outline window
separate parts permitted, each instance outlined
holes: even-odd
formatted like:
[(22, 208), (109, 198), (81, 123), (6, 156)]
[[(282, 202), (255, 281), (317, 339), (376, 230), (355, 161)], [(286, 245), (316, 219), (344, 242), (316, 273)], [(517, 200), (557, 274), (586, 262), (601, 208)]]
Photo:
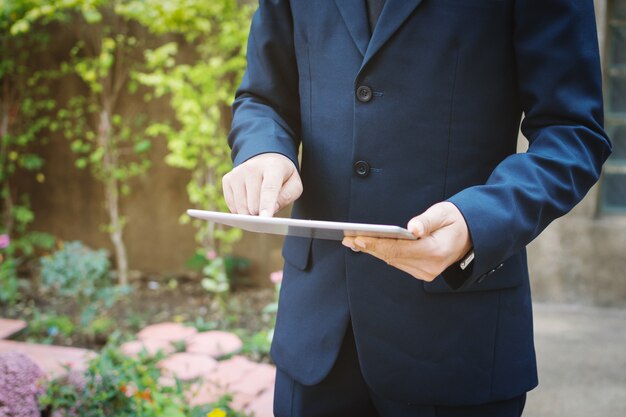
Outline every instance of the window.
[(605, 122), (606, 130), (613, 143), (613, 153), (605, 165), (600, 196), (600, 208), (603, 213), (626, 213), (626, 0), (611, 0), (609, 4), (607, 19), (607, 47), (605, 61)]

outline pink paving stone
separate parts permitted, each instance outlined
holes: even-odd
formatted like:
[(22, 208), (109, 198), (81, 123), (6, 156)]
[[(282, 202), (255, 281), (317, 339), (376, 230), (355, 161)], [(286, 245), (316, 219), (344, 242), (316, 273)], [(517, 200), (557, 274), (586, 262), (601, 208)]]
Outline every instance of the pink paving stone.
[(257, 364), (242, 356), (233, 356), (231, 359), (218, 362), (218, 365), (215, 371), (207, 377), (207, 381), (217, 386), (226, 388), (229, 387), (243, 379), (247, 374), (256, 369)]
[(40, 366), (49, 377), (55, 378), (67, 373), (63, 365), (70, 365), (73, 370), (82, 370), (86, 368), (88, 360), (95, 356), (95, 352), (83, 349), (67, 347), (34, 344), (4, 340), (0, 340), (0, 353), (12, 351), (16, 351), (24, 354), (28, 356)]
[(148, 326), (141, 330), (137, 335), (138, 339), (143, 340), (159, 340), (171, 342), (185, 341), (196, 334), (198, 331), (194, 328), (182, 325), (183, 324), (169, 322), (157, 324)]
[(218, 386), (210, 382), (206, 381), (192, 388), (188, 391), (186, 397), (191, 406), (198, 406), (217, 402), (220, 399), (227, 394), (233, 397), (230, 406), (235, 410), (242, 410), (256, 398), (256, 396), (240, 393), (230, 391), (228, 388)]
[(164, 387), (175, 387), (176, 385), (176, 379), (172, 377), (168, 376), (160, 376), (158, 380), (158, 385)]
[(125, 343), (121, 345), (120, 349), (125, 355), (136, 358), (144, 348), (148, 355), (153, 356), (157, 354), (160, 350), (166, 355), (174, 352), (176, 350), (169, 341), (156, 339), (149, 339), (145, 340), (138, 340)]
[(206, 382), (206, 381), (189, 389), (186, 394), (187, 399), (191, 406), (197, 406), (216, 402), (225, 395), (229, 393), (227, 388), (218, 386), (211, 382)]
[(5, 339), (22, 330), (27, 326), (26, 322), (19, 320), (6, 319), (0, 318), (0, 339)]
[(274, 389), (273, 387), (263, 392), (260, 396), (253, 400), (251, 402), (245, 409), (246, 413), (254, 417), (273, 417), (273, 407)]
[(231, 386), (233, 392), (256, 396), (273, 386), (275, 381), (275, 367), (267, 364), (257, 364), (255, 369), (245, 375), (245, 377)]
[(215, 358), (237, 352), (242, 348), (243, 344), (240, 338), (232, 333), (221, 331), (210, 331), (197, 334), (188, 340), (187, 351), (195, 353), (205, 354)]
[(240, 393), (234, 393), (231, 401), (230, 405), (233, 410), (240, 411), (244, 410), (244, 409), (256, 399), (256, 396), (253, 396)]
[(205, 355), (184, 352), (182, 353), (176, 353), (159, 362), (159, 366), (163, 371), (166, 376), (173, 376), (183, 381), (187, 381), (202, 377), (208, 376), (217, 366), (217, 362), (212, 358)]

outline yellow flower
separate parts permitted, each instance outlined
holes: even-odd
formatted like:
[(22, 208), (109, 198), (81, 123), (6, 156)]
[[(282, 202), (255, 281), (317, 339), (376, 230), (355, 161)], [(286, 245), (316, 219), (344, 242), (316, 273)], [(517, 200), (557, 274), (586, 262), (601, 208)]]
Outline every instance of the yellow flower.
[(36, 176), (36, 181), (40, 183), (43, 183), (45, 180), (45, 175), (42, 173), (38, 173)]
[(226, 417), (227, 415), (225, 411), (219, 408), (216, 408), (207, 414), (207, 417)]

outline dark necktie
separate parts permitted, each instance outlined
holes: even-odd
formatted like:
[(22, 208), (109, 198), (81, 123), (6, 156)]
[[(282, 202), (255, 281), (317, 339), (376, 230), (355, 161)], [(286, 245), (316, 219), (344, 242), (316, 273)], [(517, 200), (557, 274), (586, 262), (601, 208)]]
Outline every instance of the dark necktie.
[(384, 5), (385, 0), (366, 0), (367, 4), (368, 15), (370, 28), (372, 34), (373, 32)]

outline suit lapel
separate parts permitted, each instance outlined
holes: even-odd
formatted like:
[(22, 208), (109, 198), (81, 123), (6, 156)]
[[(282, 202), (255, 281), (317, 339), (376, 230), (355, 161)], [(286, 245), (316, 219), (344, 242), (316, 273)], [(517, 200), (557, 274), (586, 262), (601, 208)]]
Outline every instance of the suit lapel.
[[(363, 66), (370, 60), (401, 26), (415, 9), (423, 0), (386, 0), (384, 7), (376, 25), (364, 57)], [(364, 9), (365, 0), (361, 0)]]
[(366, 0), (335, 0), (335, 2), (352, 38), (361, 54), (364, 55), (363, 66), (372, 58), (400, 27), (415, 9), (423, 0), (387, 0), (370, 39), (370, 32), (366, 6)]
[(335, 0), (335, 2), (352, 38), (361, 54), (361, 55), (365, 56), (370, 38), (370, 32), (366, 6), (365, 4), (366, 0)]

